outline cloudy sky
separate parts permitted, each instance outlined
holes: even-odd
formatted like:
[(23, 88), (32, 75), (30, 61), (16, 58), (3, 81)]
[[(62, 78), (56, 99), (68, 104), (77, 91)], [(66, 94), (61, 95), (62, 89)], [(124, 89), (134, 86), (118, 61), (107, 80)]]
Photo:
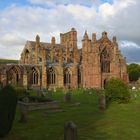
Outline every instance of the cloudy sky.
[(0, 58), (20, 59), (20, 54), (27, 40), (34, 40), (36, 35), (39, 34), (41, 38), (41, 41), (50, 42), (51, 36), (55, 36), (59, 43), (59, 33), (69, 31), (73, 27), (75, 27), (78, 33), (78, 42), (80, 48), (81, 46), (80, 42), (86, 29), (90, 37), (91, 37), (92, 32), (96, 32), (98, 38), (100, 38), (102, 32), (107, 30), (109, 38), (112, 38), (113, 35), (116, 35), (119, 43), (119, 46), (122, 52), (127, 59), (127, 62), (131, 63), (133, 62), (140, 63), (140, 0), (0, 0)]

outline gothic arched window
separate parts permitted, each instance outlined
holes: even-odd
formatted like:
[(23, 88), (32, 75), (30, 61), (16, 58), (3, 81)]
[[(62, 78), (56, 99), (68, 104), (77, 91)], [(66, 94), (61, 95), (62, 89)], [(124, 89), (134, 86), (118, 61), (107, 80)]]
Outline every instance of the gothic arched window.
[(32, 84), (38, 84), (38, 81), (39, 75), (36, 69), (34, 68), (32, 68)]
[(71, 83), (71, 74), (69, 70), (67, 69), (65, 69), (64, 72), (64, 85), (67, 85)]
[(29, 51), (27, 50), (26, 49), (25, 54), (24, 63), (27, 64), (29, 63)]
[(101, 72), (105, 73), (109, 73), (110, 71), (110, 56), (106, 48), (104, 48), (101, 53), (100, 58), (101, 68)]
[(55, 71), (52, 67), (48, 69), (47, 76), (47, 82), (49, 85), (57, 83), (56, 82), (56, 75)]

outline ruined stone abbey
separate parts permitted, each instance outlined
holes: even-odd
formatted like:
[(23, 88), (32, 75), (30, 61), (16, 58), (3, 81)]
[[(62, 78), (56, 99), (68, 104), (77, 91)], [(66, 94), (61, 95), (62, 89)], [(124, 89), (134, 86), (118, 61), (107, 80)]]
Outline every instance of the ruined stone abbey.
[(116, 37), (113, 37), (111, 41), (107, 36), (107, 32), (103, 32), (101, 38), (97, 40), (95, 32), (92, 35), (92, 40), (89, 37), (86, 31), (84, 35), (82, 41), (82, 47), (80, 50), (77, 45), (77, 32), (73, 27), (69, 32), (65, 33), (60, 33), (60, 42), (59, 44), (55, 41), (55, 37), (52, 37), (51, 43), (41, 42), (39, 35), (36, 36), (35, 41), (27, 41), (23, 50), (21, 54), (20, 63), (18, 64), (9, 64), (0, 66), (0, 83), (4, 85), (9, 84), (13, 84), (11, 85), (18, 86), (28, 88), (39, 88), (43, 89), (50, 88), (62, 88), (66, 86), (73, 88), (83, 87), (84, 88), (104, 88), (106, 81), (113, 77), (117, 77), (127, 82), (128, 78), (126, 67), (126, 62), (119, 49)]

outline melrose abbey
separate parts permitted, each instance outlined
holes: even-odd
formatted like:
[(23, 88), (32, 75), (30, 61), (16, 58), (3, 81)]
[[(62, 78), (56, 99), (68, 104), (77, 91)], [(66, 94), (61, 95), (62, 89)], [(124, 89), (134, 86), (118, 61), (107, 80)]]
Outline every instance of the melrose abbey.
[(65, 87), (76, 88), (80, 87), (87, 88), (104, 88), (106, 81), (113, 77), (119, 78), (127, 82), (128, 78), (126, 67), (126, 63), (125, 59), (122, 55), (118, 47), (118, 44), (115, 36), (110, 40), (107, 35), (107, 32), (103, 32), (101, 38), (97, 40), (95, 32), (90, 39), (86, 31), (82, 40), (82, 47), (79, 49), (77, 45), (77, 33), (76, 29), (72, 28), (69, 32), (64, 33), (60, 33), (60, 41), (59, 45), (55, 40), (55, 37), (52, 36), (51, 43), (41, 42), (39, 35), (36, 36), (35, 41), (27, 41), (23, 50), (21, 54), (21, 58), (20, 59), (19, 64), (10, 64), (0, 65), (0, 83), (4, 85), (9, 84), (16, 86), (28, 88), (38, 88), (42, 89), (51, 88), (61, 88)]

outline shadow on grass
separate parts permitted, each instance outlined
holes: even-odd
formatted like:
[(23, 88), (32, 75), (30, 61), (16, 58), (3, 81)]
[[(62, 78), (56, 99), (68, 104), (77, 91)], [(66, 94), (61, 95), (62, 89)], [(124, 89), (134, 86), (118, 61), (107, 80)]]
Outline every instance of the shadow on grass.
[(90, 94), (86, 92), (81, 92), (83, 93), (73, 93), (72, 98), (73, 102), (80, 102), (80, 106), (73, 107), (69, 106), (70, 102), (69, 104), (63, 102), (63, 97), (62, 93), (54, 94), (54, 99), (58, 99), (62, 101), (61, 106), (64, 111), (65, 112), (54, 113), (46, 115), (45, 114), (46, 110), (42, 110), (31, 112), (29, 112), (28, 121), (26, 124), (21, 124), (18, 122), (19, 118), (19, 110), (17, 110), (16, 118), (14, 124), (13, 128), (9, 135), (4, 139), (2, 140), (31, 140), (29, 139), (35, 140), (39, 140), (43, 139), (50, 140), (63, 140), (64, 136), (64, 124), (69, 121), (72, 121), (77, 125), (78, 137), (79, 140), (109, 140), (110, 136), (109, 129), (104, 129), (105, 126), (106, 128), (111, 125), (112, 121), (104, 117), (106, 113), (106, 110), (104, 111), (99, 110), (98, 103), (98, 98), (94, 92)]

